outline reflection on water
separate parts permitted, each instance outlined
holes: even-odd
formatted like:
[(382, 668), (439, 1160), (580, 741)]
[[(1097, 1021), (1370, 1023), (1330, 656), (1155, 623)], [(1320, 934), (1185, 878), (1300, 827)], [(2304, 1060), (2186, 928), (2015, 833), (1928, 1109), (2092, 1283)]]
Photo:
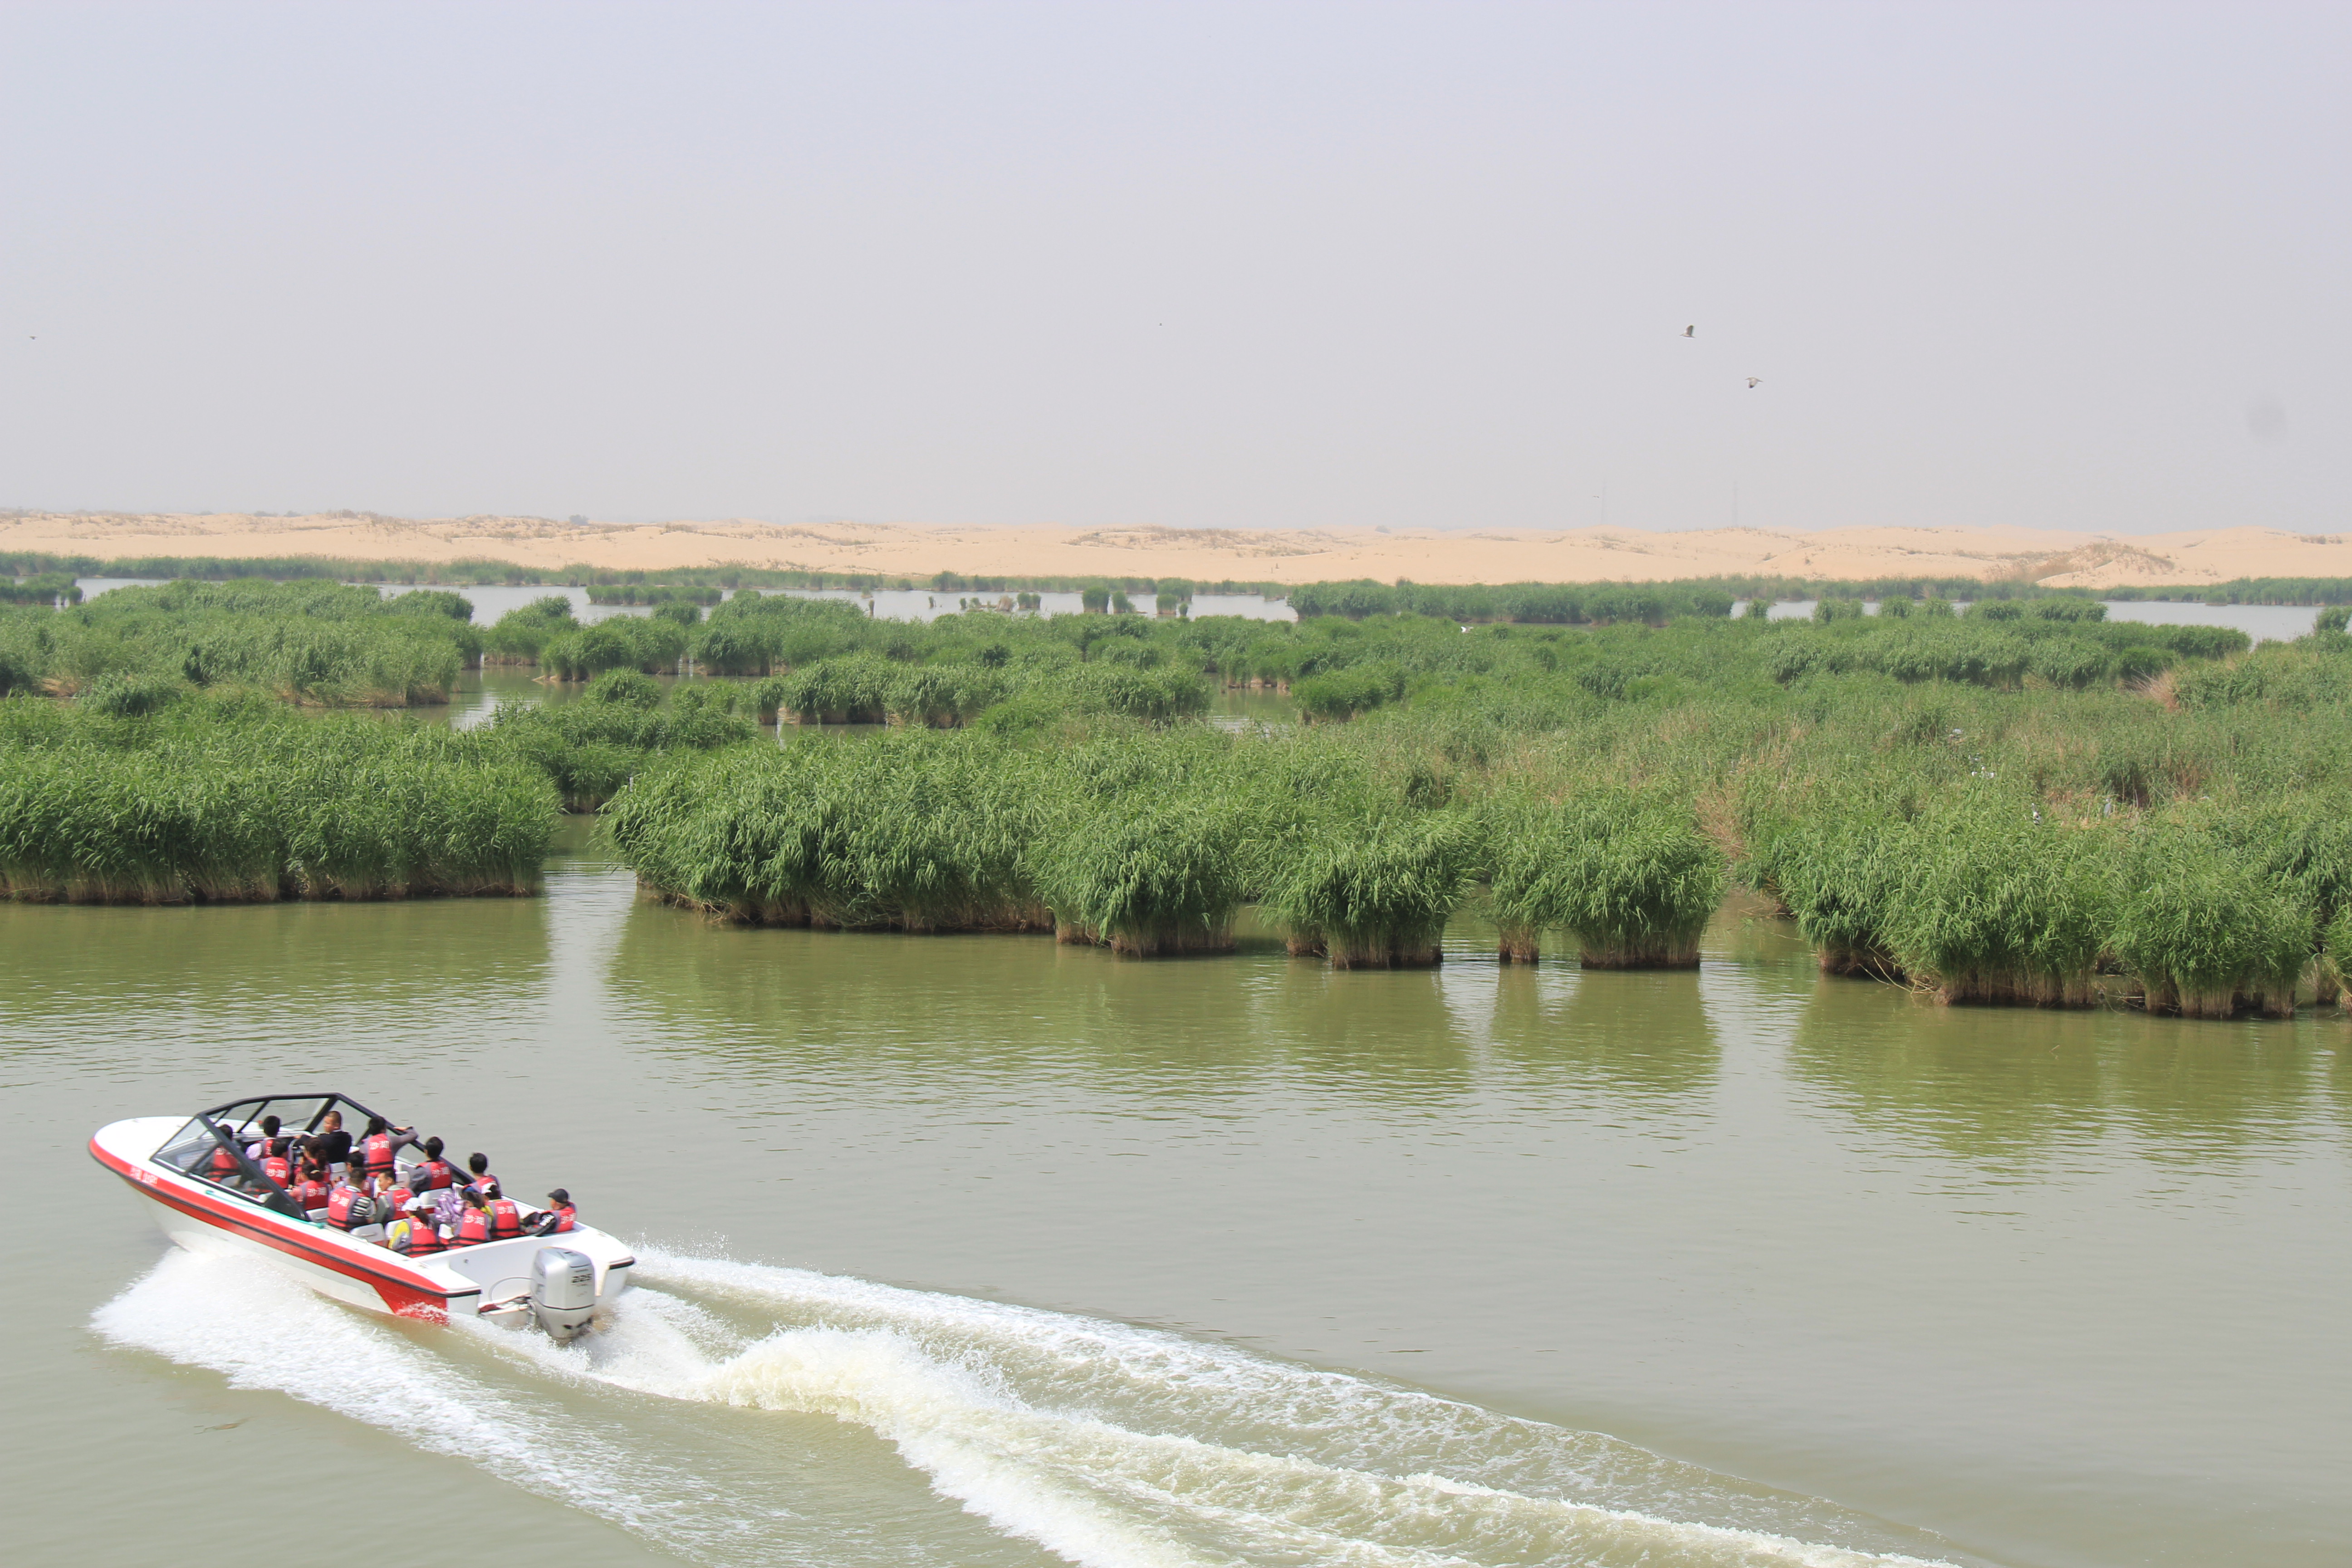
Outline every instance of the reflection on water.
[(1820, 1005), (1807, 1011), (1789, 1052), (1790, 1072), (1828, 1105), (1901, 1141), (1923, 1142), (1989, 1169), (2015, 1170), (2122, 1139), (2136, 1156), (2203, 1166), (2310, 1123), (2315, 1049), (2321, 1037), (2342, 1029), (2333, 1016), (2212, 1024), (2119, 1012), (2086, 1014), (1938, 1006), (1895, 987), (1849, 979), (1822, 978)]

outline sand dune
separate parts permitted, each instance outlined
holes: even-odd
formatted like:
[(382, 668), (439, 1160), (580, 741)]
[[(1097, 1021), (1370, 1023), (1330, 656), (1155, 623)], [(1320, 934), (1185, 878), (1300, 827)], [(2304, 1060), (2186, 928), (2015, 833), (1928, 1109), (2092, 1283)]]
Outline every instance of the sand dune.
[(740, 520), (615, 525), (498, 516), (413, 520), (346, 513), (305, 516), (0, 512), (0, 550), (118, 559), (156, 555), (314, 556), (357, 561), (494, 559), (547, 571), (570, 565), (645, 570), (730, 564), (923, 578), (943, 570), (971, 575), (1089, 575), (1302, 582), (1364, 577), (1434, 583), (1647, 580), (1757, 574), (1832, 580), (1907, 576), (2021, 578), (2069, 586), (2217, 583), (2242, 576), (2352, 576), (2352, 536), (2311, 536), (2249, 527), (2125, 537), (2000, 528), (1861, 528), (1798, 534), (1749, 528), (1658, 534), (1628, 529), (1450, 531), (1182, 530), (1167, 528), (955, 527), (856, 523), (782, 526)]

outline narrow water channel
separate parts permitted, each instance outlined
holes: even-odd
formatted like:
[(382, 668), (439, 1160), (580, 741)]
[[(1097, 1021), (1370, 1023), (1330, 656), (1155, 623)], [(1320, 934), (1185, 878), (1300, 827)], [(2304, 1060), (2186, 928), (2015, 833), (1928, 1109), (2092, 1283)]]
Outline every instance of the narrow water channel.
[[(646, 902), (576, 835), (543, 900), (156, 910), (0, 906), (0, 1072), (20, 1146), (4, 1436), (12, 1562), (243, 1563), (274, 1542), (383, 1547), (416, 1519), (477, 1562), (520, 1552), (603, 1563), (1849, 1563), (1890, 1557), (2015, 1565), (2337, 1564), (2352, 1557), (2352, 1360), (2342, 1351), (2352, 1234), (2352, 1026), (2333, 1011), (2268, 1024), (1937, 1009), (1894, 989), (1819, 978), (1783, 925), (1738, 907), (1717, 919), (1696, 976), (1497, 971), (1467, 924), (1436, 973), (1335, 973), (1260, 941), (1231, 957), (1143, 964), (1038, 940), (731, 931)], [(81, 1149), (102, 1121), (322, 1086), (414, 1116), (532, 1193), (564, 1184), (592, 1220), (642, 1245), (646, 1285), (610, 1332), (579, 1349), (364, 1317), (241, 1268), (174, 1254)]]

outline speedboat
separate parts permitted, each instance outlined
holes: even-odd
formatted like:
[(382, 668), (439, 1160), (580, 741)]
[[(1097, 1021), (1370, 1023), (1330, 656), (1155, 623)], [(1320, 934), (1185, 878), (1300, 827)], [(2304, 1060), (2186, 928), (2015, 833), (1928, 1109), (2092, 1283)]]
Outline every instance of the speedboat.
[(438, 1323), (470, 1318), (509, 1328), (535, 1324), (559, 1341), (576, 1337), (625, 1289), (635, 1258), (620, 1240), (585, 1225), (551, 1232), (556, 1215), (521, 1205), (526, 1234), (409, 1258), (389, 1249), (375, 1225), (348, 1231), (322, 1223), (326, 1210), (308, 1212), (246, 1152), (260, 1138), (263, 1115), (277, 1115), (283, 1138), (316, 1133), (330, 1111), (341, 1111), (345, 1121), (362, 1127), (377, 1113), (341, 1094), (243, 1099), (192, 1116), (137, 1117), (103, 1126), (90, 1141), (90, 1153), (147, 1201), (165, 1235), (192, 1252), (248, 1252), (325, 1295), (362, 1308)]

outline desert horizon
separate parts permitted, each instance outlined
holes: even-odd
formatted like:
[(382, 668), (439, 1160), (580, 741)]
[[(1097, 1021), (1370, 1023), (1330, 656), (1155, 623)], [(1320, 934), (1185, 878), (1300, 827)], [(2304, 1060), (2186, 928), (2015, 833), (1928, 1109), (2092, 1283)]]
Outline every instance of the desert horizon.
[(0, 515), (0, 552), (121, 560), (198, 554), (236, 559), (305, 556), (334, 561), (444, 563), (491, 560), (542, 570), (656, 571), (730, 566), (921, 578), (947, 571), (968, 576), (1177, 578), (1297, 584), (1364, 578), (1436, 584), (1639, 581), (1759, 575), (1838, 581), (1966, 577), (2070, 588), (2213, 584), (2244, 577), (2352, 577), (2352, 542), (2248, 525), (2136, 536), (2003, 527), (1863, 527), (1798, 532), (1749, 527), (1664, 532), (1622, 527), (1563, 530), (1187, 529), (1160, 526), (962, 526), (856, 522), (783, 524), (730, 519), (619, 523), (495, 514), (410, 519), (372, 513), (79, 512), (22, 510)]

